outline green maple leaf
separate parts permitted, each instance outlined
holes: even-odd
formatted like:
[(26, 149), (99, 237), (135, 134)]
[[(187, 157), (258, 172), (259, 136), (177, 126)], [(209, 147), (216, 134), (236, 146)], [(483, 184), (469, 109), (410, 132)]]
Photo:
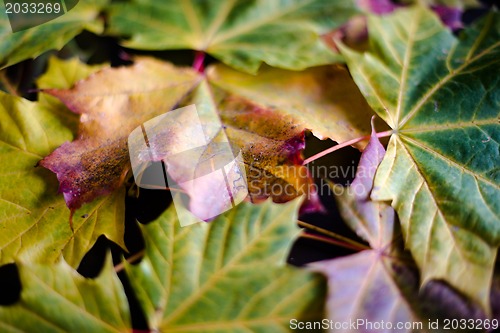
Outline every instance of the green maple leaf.
[(35, 264), (17, 263), (22, 289), (19, 301), (14, 304), (6, 306), (0, 306), (0, 328), (2, 332), (37, 332), (41, 333), (66, 332), (104, 332), (109, 333), (130, 332), (131, 323), (127, 300), (120, 282), (113, 269), (111, 260), (109, 256), (101, 273), (95, 280), (83, 278), (62, 259), (56, 264)]
[(489, 291), (495, 257), (500, 240), (500, 200), (499, 143), (500, 139), (499, 108), (500, 15), (494, 11), (465, 31), (457, 40), (428, 9), (416, 7), (398, 11), (393, 15), (381, 18), (369, 17), (370, 40), (373, 51), (360, 55), (343, 47), (342, 50), (354, 79), (372, 107), (394, 130), (387, 153), (378, 170), (372, 195), (373, 199), (391, 201), (400, 218), (406, 245), (411, 251), (421, 270), (423, 283), (433, 279), (443, 279), (487, 309), (489, 308)]
[(340, 58), (323, 44), (319, 36), (339, 26), (357, 11), (353, 1), (296, 0), (283, 2), (261, 0), (257, 1), (234, 0), (230, 1), (170, 1), (166, 2), (137, 0), (129, 3), (111, 5), (109, 12), (109, 32), (113, 34), (128, 35), (133, 37), (123, 44), (127, 47), (152, 50), (173, 49), (193, 49), (207, 52), (227, 64), (243, 71), (255, 73), (263, 61), (272, 66), (296, 70), (337, 61)]
[(4, 68), (29, 58), (34, 58), (46, 51), (53, 49), (60, 49), (69, 41), (85, 29), (97, 33), (103, 32), (103, 24), (102, 20), (97, 19), (100, 11), (109, 0), (92, 0), (90, 1), (81, 1), (71, 10), (67, 13), (53, 20), (38, 26), (25, 30), (13, 33), (3, 6), (0, 15), (0, 69)]
[[(74, 234), (69, 227), (69, 212), (62, 197), (57, 191), (58, 187), (57, 179), (47, 170), (36, 166), (40, 160), (64, 142), (72, 140), (74, 136), (73, 128), (78, 119), (59, 102), (58, 108), (49, 108), (46, 100), (39, 102), (32, 102), (0, 92), (0, 222), (3, 228), (0, 237), (0, 263), (13, 262), (17, 258), (37, 262), (52, 262), (58, 259), (62, 253), (69, 264), (76, 267), (85, 254), (93, 245), (99, 236), (103, 234), (123, 247), (124, 189), (119, 190), (111, 196), (97, 200), (75, 212), (73, 220)], [(62, 71), (76, 80), (80, 77), (78, 73), (87, 75), (96, 70), (82, 65), (75, 66), (75, 62), (51, 62), (49, 73)], [(61, 76), (57, 76), (60, 86), (65, 86)], [(48, 77), (41, 77), (38, 83), (47, 81)], [(65, 84), (72, 85), (75, 81), (67, 80)]]
[(142, 306), (151, 330), (163, 332), (185, 331), (192, 332), (287, 332), (291, 318), (302, 320), (317, 320), (323, 316), (324, 281), (318, 274), (285, 266), (287, 253), (293, 239), (299, 230), (296, 225), (297, 211), (300, 201), (295, 200), (285, 204), (274, 204), (269, 200), (259, 205), (243, 203), (209, 223), (202, 223), (181, 227), (172, 206), (155, 221), (141, 228), (147, 245), (145, 255), (139, 265), (126, 264), (125, 268), (135, 292)]

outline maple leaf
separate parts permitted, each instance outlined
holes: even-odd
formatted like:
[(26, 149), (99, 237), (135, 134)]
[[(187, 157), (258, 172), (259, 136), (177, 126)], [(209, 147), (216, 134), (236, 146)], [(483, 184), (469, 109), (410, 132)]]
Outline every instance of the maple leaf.
[[(169, 111), (174, 107), (193, 104), (199, 105), (220, 117), (229, 141), (240, 149), (248, 169), (247, 174), (250, 193), (253, 199), (260, 200), (272, 196), (275, 201), (284, 202), (303, 194), (308, 194), (313, 207), (317, 202), (307, 170), (302, 164), (300, 152), (304, 147), (304, 130), (310, 129), (324, 136), (335, 138), (336, 129), (340, 138), (358, 135), (362, 130), (356, 125), (347, 125), (353, 114), (369, 117), (371, 111), (367, 105), (359, 102), (360, 94), (343, 69), (333, 68), (326, 71), (327, 75), (315, 69), (303, 72), (303, 81), (297, 73), (275, 69), (264, 70), (261, 75), (265, 77), (270, 73), (279, 74), (284, 83), (275, 82), (273, 88), (277, 94), (294, 93), (288, 101), (272, 101), (273, 94), (247, 94), (253, 91), (233, 82), (236, 74), (223, 67), (218, 66), (207, 70), (207, 79), (189, 68), (180, 68), (152, 59), (140, 59), (131, 67), (105, 69), (82, 81), (70, 90), (46, 89), (44, 91), (58, 97), (74, 112), (82, 115), (78, 139), (71, 143), (66, 143), (40, 163), (56, 173), (60, 182), (60, 189), (64, 194), (69, 208), (74, 209), (100, 195), (109, 193), (120, 186), (129, 167), (127, 137), (133, 129), (154, 117)], [(156, 138), (150, 138), (154, 151), (155, 160), (160, 160), (170, 151), (175, 150), (175, 136), (160, 132)], [(344, 97), (359, 107), (356, 112), (348, 112), (352, 104), (332, 98), (330, 92), (343, 85)], [(314, 115), (327, 117), (333, 124), (327, 125), (317, 122)], [(269, 90), (268, 86), (253, 82), (251, 88), (260, 91)], [(270, 190), (274, 187), (290, 189), (274, 195)], [(310, 117), (301, 116), (301, 111), (309, 112)], [(296, 83), (287, 85), (288, 79), (293, 79)], [(330, 87), (325, 83), (336, 82)], [(311, 88), (316, 94), (308, 94)], [(193, 133), (183, 133), (188, 137)]]
[(290, 319), (307, 320), (317, 320), (321, 317), (324, 299), (324, 281), (320, 275), (301, 269), (284, 266), (285, 259), (293, 238), (299, 230), (296, 225), (297, 213), (300, 199), (282, 205), (274, 204), (270, 200), (258, 205), (243, 203), (209, 223), (202, 223), (181, 227), (173, 206), (165, 211), (156, 221), (141, 227), (146, 243), (145, 255), (137, 266), (125, 263), (125, 270), (130, 279), (132, 287), (143, 309), (151, 330), (165, 332), (185, 331), (194, 332), (204, 331), (225, 332), (234, 332), (238, 330), (270, 332), (288, 331)]
[(67, 13), (53, 20), (38, 26), (25, 30), (13, 33), (6, 13), (3, 9), (0, 13), (0, 69), (4, 68), (29, 58), (34, 58), (51, 49), (60, 49), (69, 41), (85, 29), (97, 33), (101, 33), (103, 29), (103, 22), (98, 17), (100, 11), (108, 2), (108, 0), (89, 0), (85, 1), (81, 1), (71, 10)]
[(9, 306), (0, 306), (0, 329), (4, 332), (37, 332), (41, 333), (64, 332), (104, 332), (109, 333), (130, 332), (131, 323), (127, 300), (122, 286), (112, 266), (111, 256), (108, 256), (101, 274), (94, 280), (84, 278), (80, 275), (62, 259), (52, 265), (20, 262), (16, 263), (22, 288), (19, 301)]
[(197, 2), (193, 1), (175, 1), (163, 2), (142, 0), (110, 5), (109, 10), (109, 34), (132, 36), (130, 40), (123, 42), (126, 47), (150, 50), (179, 49), (192, 49), (207, 52), (228, 65), (247, 72), (256, 73), (262, 61), (274, 67), (298, 70), (313, 66), (332, 63), (339, 60), (339, 56), (330, 50), (322, 42), (319, 35), (325, 33), (342, 24), (351, 16), (357, 13), (357, 9), (353, 1), (296, 0), (284, 2), (264, 1), (255, 1), (251, 2), (242, 0)]
[(400, 218), (406, 244), (422, 271), (422, 283), (435, 279), (443, 279), (489, 310), (489, 289), (495, 257), (500, 240), (500, 181), (498, 170), (500, 130), (498, 104), (498, 79), (500, 22), (498, 13), (493, 12), (463, 32), (458, 41), (429, 10), (419, 6), (397, 11), (393, 15), (382, 18), (369, 17), (369, 26), (372, 51), (361, 55), (342, 46), (349, 68), (356, 82), (372, 107), (394, 130), (388, 146), (388, 151), (377, 172), (372, 199), (391, 201)]

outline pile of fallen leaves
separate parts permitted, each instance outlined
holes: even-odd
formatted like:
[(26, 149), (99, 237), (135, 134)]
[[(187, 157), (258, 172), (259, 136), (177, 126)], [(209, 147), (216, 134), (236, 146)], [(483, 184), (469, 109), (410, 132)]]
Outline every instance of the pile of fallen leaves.
[[(460, 18), (466, 6), (480, 6), (472, 1), (424, 1), (418, 4), (394, 4), (389, 1), (329, 1), (323, 0), (265, 1), (219, 1), (83, 0), (67, 13), (44, 24), (13, 33), (4, 9), (0, 14), (0, 170), (0, 292), (14, 295), (0, 299), (0, 332), (129, 332), (135, 329), (165, 332), (280, 332), (292, 330), (370, 331), (366, 323), (386, 323), (377, 332), (408, 332), (457, 329), (491, 331), (500, 325), (498, 254), (500, 236), (500, 14), (485, 8), (474, 22), (465, 25)], [(249, 187), (248, 199), (210, 222), (182, 227), (172, 204), (146, 225), (126, 204), (139, 193), (132, 174), (127, 141), (129, 134), (152, 118), (191, 104), (219, 117), (228, 141), (242, 153)], [(351, 145), (362, 151), (354, 181), (344, 188), (316, 172), (318, 157), (303, 160), (309, 136), (341, 143), (330, 150)], [(286, 263), (293, 243), (300, 235), (330, 244), (328, 259), (297, 268)], [(113, 254), (99, 256), (104, 265), (95, 279), (84, 278), (76, 270), (102, 236), (115, 244)], [(83, 37), (121, 44), (114, 55), (122, 64), (94, 63), (78, 42)], [(301, 221), (314, 213), (324, 225), (345, 223), (357, 236), (357, 240)], [(128, 248), (125, 219), (130, 219), (144, 247), (135, 252)], [(170, 133), (155, 145), (154, 154), (162, 155), (176, 143), (169, 136), (189, 138), (190, 133)], [(195, 51), (193, 67), (179, 65), (174, 53), (184, 49)], [(24, 90), (17, 82), (27, 64), (31, 66), (33, 85)], [(328, 221), (330, 206), (337, 206), (341, 219)], [(334, 254), (338, 245), (354, 251), (344, 257)], [(330, 171), (342, 167), (328, 162), (322, 164)], [(198, 198), (211, 189), (199, 188)], [(287, 188), (285, 192), (268, 191), (274, 188)], [(388, 142), (380, 143), (379, 137), (389, 137)]]

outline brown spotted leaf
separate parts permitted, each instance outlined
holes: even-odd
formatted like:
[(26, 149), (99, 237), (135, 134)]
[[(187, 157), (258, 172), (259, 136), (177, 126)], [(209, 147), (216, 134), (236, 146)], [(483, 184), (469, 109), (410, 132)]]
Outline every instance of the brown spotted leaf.
[[(62, 192), (69, 208), (75, 209), (99, 196), (112, 192), (122, 184), (130, 168), (127, 140), (129, 134), (145, 122), (176, 108), (193, 104), (200, 110), (208, 110), (219, 117), (230, 143), (241, 151), (246, 167), (249, 190), (252, 200), (259, 201), (270, 196), (277, 202), (285, 202), (303, 194), (309, 195), (304, 207), (315, 211), (320, 207), (306, 168), (301, 165), (305, 130), (309, 129), (322, 138), (329, 137), (338, 140), (350, 139), (367, 132), (361, 121), (351, 122), (354, 116), (368, 119), (371, 111), (343, 69), (310, 70), (298, 73), (282, 70), (278, 73), (282, 81), (274, 80), (270, 86), (260, 85), (249, 76), (242, 76), (238, 85), (236, 74), (221, 66), (207, 69), (207, 78), (188, 68), (179, 68), (157, 60), (141, 58), (129, 67), (104, 69), (77, 84), (70, 90), (48, 89), (43, 91), (61, 99), (73, 112), (81, 115), (78, 138), (71, 143), (67, 142), (40, 163), (57, 174)], [(151, 147), (155, 147), (151, 161), (158, 161), (175, 149), (172, 133), (160, 132), (156, 138), (149, 138)], [(332, 96), (336, 91), (327, 82), (336, 82), (334, 87), (342, 87), (342, 97), (349, 96), (349, 105)], [(272, 104), (273, 96), (291, 95), (287, 103), (284, 97)], [(256, 77), (266, 78), (273, 69), (266, 69)], [(176, 132), (174, 136), (190, 138), (193, 133), (180, 133)], [(325, 119), (321, 123), (315, 119)]]

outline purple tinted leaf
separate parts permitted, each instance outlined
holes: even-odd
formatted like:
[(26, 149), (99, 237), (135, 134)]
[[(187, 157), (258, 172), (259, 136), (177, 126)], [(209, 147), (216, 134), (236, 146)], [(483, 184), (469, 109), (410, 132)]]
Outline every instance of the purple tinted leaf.
[(450, 7), (439, 5), (432, 7), (433, 11), (438, 15), (443, 23), (451, 29), (456, 30), (464, 27), (461, 19), (463, 11), (461, 8), (455, 7)]
[[(455, 30), (463, 28), (462, 17), (463, 12), (463, 8), (437, 4), (431, 6), (432, 10), (439, 16), (444, 25), (448, 26), (450, 29)], [(403, 5), (395, 3), (389, 0), (358, 0), (357, 3), (359, 7), (367, 11), (367, 12), (379, 15), (388, 14), (399, 8), (403, 7)]]
[[(333, 327), (330, 332), (374, 332), (369, 329), (369, 323), (379, 322), (391, 323), (395, 327), (397, 322), (416, 322), (416, 316), (393, 278), (393, 273), (389, 265), (390, 260), (374, 250), (359, 253), (342, 258), (315, 263), (310, 266), (315, 270), (324, 273), (328, 278), (329, 289), (327, 303), (327, 318), (336, 323), (356, 323), (343, 327)], [(402, 329), (397, 332), (411, 332), (411, 329)], [(392, 330), (377, 330), (377, 332), (389, 332)]]
[(390, 13), (399, 7), (400, 7), (400, 5), (394, 4), (392, 1), (388, 0), (357, 0), (357, 2), (358, 6), (366, 10), (375, 14), (385, 14)]
[(351, 186), (358, 188), (355, 194), (357, 199), (365, 201), (369, 199), (370, 192), (373, 186), (373, 182), (376, 171), (385, 154), (385, 150), (378, 138), (374, 129), (372, 128), (371, 138), (368, 144), (364, 150), (360, 159), (355, 179)]
[[(127, 172), (129, 162), (127, 150), (120, 147), (124, 145), (117, 146), (116, 142), (99, 144), (95, 143), (90, 144), (86, 144), (81, 141), (75, 141), (71, 143), (67, 142), (58, 148), (51, 154), (39, 162), (40, 165), (50, 170), (56, 174), (59, 182), (59, 192), (63, 194), (68, 207), (73, 211), (81, 207), (83, 203), (90, 202), (97, 197), (111, 193), (120, 187)], [(107, 169), (105, 175), (98, 174), (96, 171), (99, 165), (106, 165)], [(87, 177), (89, 172), (94, 174), (94, 177)]]
[(371, 247), (375, 249), (381, 249), (392, 242), (395, 214), (393, 208), (389, 205), (383, 202), (374, 202), (370, 200), (370, 194), (372, 190), (374, 177), (377, 169), (385, 154), (385, 150), (378, 138), (373, 128), (372, 130), (371, 139), (362, 154), (354, 180), (350, 187), (346, 188), (341, 195), (337, 197), (340, 212), (346, 223), (362, 238), (369, 242)]

